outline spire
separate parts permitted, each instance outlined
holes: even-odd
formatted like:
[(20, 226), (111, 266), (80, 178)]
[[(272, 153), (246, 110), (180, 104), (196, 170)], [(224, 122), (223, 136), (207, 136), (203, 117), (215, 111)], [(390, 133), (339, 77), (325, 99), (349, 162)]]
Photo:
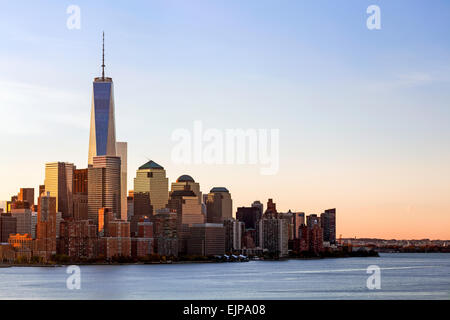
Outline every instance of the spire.
[(105, 77), (104, 72), (105, 65), (104, 60), (104, 31), (103, 33), (103, 40), (102, 55), (102, 79), (104, 80)]

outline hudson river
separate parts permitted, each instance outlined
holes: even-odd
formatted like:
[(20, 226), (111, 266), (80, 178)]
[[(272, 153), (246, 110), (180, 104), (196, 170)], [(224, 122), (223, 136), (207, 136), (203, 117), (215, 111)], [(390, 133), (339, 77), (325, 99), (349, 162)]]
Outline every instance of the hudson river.
[[(0, 268), (0, 299), (450, 299), (450, 254), (440, 253), (399, 253), (397, 254), (380, 254), (380, 258), (349, 258), (310, 260), (264, 261), (253, 261), (245, 263), (210, 263), (153, 265), (81, 266), (81, 290), (67, 290), (66, 280), (70, 275), (66, 273), (66, 267), (16, 267)], [(371, 265), (378, 265), (381, 270), (381, 289), (369, 290), (366, 285), (369, 275), (366, 268)]]

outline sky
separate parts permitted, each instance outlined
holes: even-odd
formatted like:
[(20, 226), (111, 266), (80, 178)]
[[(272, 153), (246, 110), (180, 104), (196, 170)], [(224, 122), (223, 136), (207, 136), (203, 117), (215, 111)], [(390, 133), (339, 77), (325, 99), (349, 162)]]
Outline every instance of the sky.
[[(337, 1), (198, 0), (182, 1), (20, 1), (1, 1), (0, 22), (0, 200), (7, 200), (21, 188), (43, 185), (45, 162), (72, 161), (79, 169), (87, 166), (90, 116), (93, 78), (101, 75), (101, 36), (105, 30), (106, 75), (114, 79), (117, 141), (128, 141), (128, 189), (132, 189), (136, 169), (150, 159), (165, 167), (170, 183), (183, 174), (189, 174), (199, 183), (204, 194), (217, 185), (225, 187), (231, 192), (234, 208), (273, 198), (279, 211), (299, 211), (319, 214), (329, 208), (337, 208), (337, 235), (344, 237), (415, 238), (450, 239), (450, 2), (444, 0), (426, 1), (372, 1), (359, 0)], [(178, 128), (193, 132), (195, 121), (201, 121), (204, 128), (224, 132), (229, 129), (279, 130), (279, 170), (271, 175), (261, 174), (261, 164), (238, 164), (176, 163), (171, 156), (176, 143), (171, 137)], [(367, 7), (374, 4), (380, 7), (381, 30), (369, 30)], [(67, 7), (77, 5), (80, 9), (80, 29), (69, 29)]]

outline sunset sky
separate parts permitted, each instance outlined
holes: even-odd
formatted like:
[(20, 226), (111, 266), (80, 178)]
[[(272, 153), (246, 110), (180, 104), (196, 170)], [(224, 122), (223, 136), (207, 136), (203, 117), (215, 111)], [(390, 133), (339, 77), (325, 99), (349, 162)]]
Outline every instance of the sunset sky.
[[(101, 32), (106, 31), (106, 75), (114, 79), (117, 141), (128, 141), (128, 189), (132, 189), (136, 168), (151, 159), (165, 167), (170, 183), (183, 174), (192, 175), (205, 194), (214, 186), (226, 186), (232, 194), (234, 207), (250, 205), (254, 200), (266, 201), (273, 197), (279, 211), (293, 210), (319, 214), (325, 209), (337, 207), (337, 236), (355, 237), (450, 239), (450, 2), (445, 0), (425, 1), (350, 1), (183, 0), (140, 1), (115, 3), (108, 1), (2, 1), (0, 15), (0, 200), (7, 200), (22, 187), (37, 187), (44, 182), (44, 163), (55, 161), (73, 162), (79, 168), (87, 167), (92, 82), (101, 72)], [(280, 129), (279, 170), (276, 175), (260, 175), (261, 165), (239, 165), (175, 164), (171, 158), (173, 132), (180, 127), (191, 131), (197, 119), (207, 129)], [(381, 8), (381, 30), (368, 30), (366, 8), (375, 3)], [(67, 29), (67, 6), (77, 4), (81, 10), (81, 29)]]

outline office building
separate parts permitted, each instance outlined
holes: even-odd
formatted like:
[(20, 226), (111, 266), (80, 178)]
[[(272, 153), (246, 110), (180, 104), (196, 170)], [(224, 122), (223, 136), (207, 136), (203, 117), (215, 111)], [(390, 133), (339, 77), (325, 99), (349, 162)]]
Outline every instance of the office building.
[(264, 207), (262, 203), (258, 200), (256, 200), (252, 203), (251, 207), (259, 208), (258, 209), (260, 213), (260, 215), (261, 217), (264, 213)]
[(293, 214), (294, 233), (294, 238), (297, 239), (299, 238), (299, 227), (306, 224), (305, 215), (305, 213), (303, 212), (296, 212), (294, 213)]
[(134, 195), (132, 191), (131, 191), (127, 197), (127, 221), (131, 221), (131, 219), (134, 215)]
[(121, 194), (120, 183), (121, 177), (120, 170), (120, 158), (115, 156), (99, 156), (93, 158), (93, 164), (88, 169), (88, 218), (94, 221), (94, 223), (98, 225), (98, 215), (99, 209), (107, 207), (112, 209), (115, 218), (121, 218)]
[(76, 220), (88, 220), (88, 168), (84, 169), (75, 169), (73, 175), (73, 218)]
[(325, 210), (325, 212), (321, 214), (320, 218), (321, 222), (321, 225), (323, 229), (323, 241), (329, 242), (331, 244), (335, 244), (336, 242), (336, 210), (334, 207), (333, 209), (329, 209)]
[(201, 224), (205, 222), (205, 217), (202, 212), (202, 206), (197, 195), (191, 189), (183, 189), (181, 190), (171, 191), (167, 207), (173, 210), (177, 213), (177, 233), (179, 242), (178, 249), (180, 254), (187, 254), (187, 241), (190, 236), (190, 232), (189, 227), (195, 224)]
[(242, 248), (244, 232), (245, 232), (245, 226), (244, 222), (231, 218), (224, 221), (223, 225), (225, 230), (225, 252), (231, 253), (234, 252), (240, 252)]
[(44, 260), (48, 260), (53, 254), (56, 254), (57, 244), (57, 234), (56, 201), (57, 203), (56, 197), (50, 196), (50, 192), (47, 192), (47, 195), (41, 195), (38, 199), (38, 217), (36, 234), (35, 251), (36, 255), (43, 258)]
[(167, 208), (156, 210), (156, 214), (152, 218), (154, 226), (155, 247), (157, 248), (157, 253), (162, 256), (178, 256), (178, 245), (177, 222), (177, 214), (174, 210)]
[(191, 176), (187, 175), (181, 175), (171, 186), (171, 191), (193, 191), (198, 199), (198, 203), (201, 204), (202, 202), (202, 192), (200, 191), (200, 187), (199, 183), (195, 182), (193, 178)]
[(36, 212), (32, 212), (31, 217), (31, 237), (34, 239), (36, 239), (36, 233), (37, 223), (37, 219), (38, 213)]
[(50, 163), (46, 163), (45, 170), (45, 191), (50, 192), (50, 196), (56, 198), (56, 210), (62, 213), (63, 218), (69, 218), (73, 217), (73, 172), (75, 167), (72, 163), (60, 162), (54, 162)]
[(116, 142), (116, 152), (118, 157), (120, 157), (121, 161), (121, 219), (123, 220), (127, 220), (128, 216), (127, 215), (127, 207), (128, 209), (127, 202), (127, 142)]
[(32, 213), (30, 209), (17, 209), (13, 208), (12, 210), (11, 208), (11, 216), (16, 218), (17, 222), (16, 229), (16, 233), (21, 234), (29, 234), (31, 237), (32, 231), (32, 217)]
[(246, 230), (247, 229), (256, 229), (257, 221), (261, 219), (262, 215), (261, 207), (257, 207), (252, 205), (251, 207), (241, 207), (237, 208), (236, 217), (237, 220), (244, 222)]
[(268, 207), (262, 219), (258, 221), (257, 235), (258, 239), (258, 246), (262, 247), (262, 249), (272, 255), (279, 257), (288, 256), (289, 224), (289, 219), (281, 217), (278, 217), (278, 213), (272, 199), (269, 198)]
[(232, 202), (231, 195), (227, 189), (223, 187), (215, 187), (210, 190), (207, 199), (207, 223), (223, 223), (223, 221), (232, 218)]
[(105, 77), (104, 48), (104, 40), (103, 42), (102, 76), (94, 79), (93, 86), (91, 110), (90, 133), (89, 145), (88, 164), (93, 166), (94, 162), (94, 157), (103, 156), (116, 156), (116, 140), (115, 117), (114, 91), (112, 78)]
[(28, 202), (30, 209), (34, 204), (34, 188), (20, 188), (20, 190), (18, 196), (18, 200), (24, 202)]
[(136, 173), (136, 178), (134, 178), (134, 190), (135, 208), (134, 215), (148, 215), (148, 212), (140, 212), (140, 207), (136, 201), (142, 200), (151, 205), (151, 211), (150, 215), (154, 214), (157, 210), (165, 208), (168, 202), (169, 193), (168, 186), (168, 178), (166, 177), (166, 173), (163, 167), (151, 160), (139, 167)]
[(191, 236), (188, 242), (188, 255), (199, 255), (204, 256), (223, 255), (225, 252), (225, 229), (222, 223), (207, 223), (203, 224), (193, 224), (190, 228), (191, 232)]
[(3, 243), (7, 243), (10, 234), (16, 234), (17, 223), (17, 219), (16, 217), (12, 217), (10, 213), (8, 214), (4, 214), (0, 215), (0, 242)]

